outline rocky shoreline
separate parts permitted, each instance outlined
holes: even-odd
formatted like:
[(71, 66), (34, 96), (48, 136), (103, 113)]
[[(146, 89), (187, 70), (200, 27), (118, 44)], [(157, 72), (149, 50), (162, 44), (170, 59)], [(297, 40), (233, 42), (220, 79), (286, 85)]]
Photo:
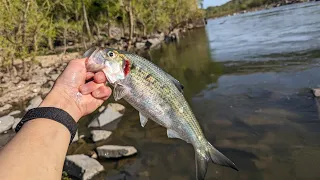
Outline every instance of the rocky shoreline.
[[(44, 98), (53, 85), (56, 79), (63, 70), (69, 61), (77, 58), (81, 58), (83, 52), (74, 52), (70, 53), (53, 55), (39, 56), (35, 57), (35, 63), (30, 66), (29, 73), (29, 77), (23, 77), (6, 73), (4, 69), (0, 70), (0, 117), (3, 115), (8, 114), (10, 110), (15, 110), (15, 107), (21, 107), (25, 105), (25, 102), (39, 95)], [(128, 50), (138, 54), (145, 51), (159, 47), (163, 42), (168, 43), (178, 41), (182, 33), (195, 28), (203, 27), (203, 25), (199, 24), (189, 24), (184, 28), (179, 28), (172, 30), (169, 34), (165, 35), (163, 32), (157, 33), (147, 38), (135, 38), (133, 41), (133, 46)], [(119, 37), (105, 42), (98, 42), (92, 46), (108, 47), (123, 50), (127, 50), (128, 44), (124, 38)], [(21, 62), (17, 65), (21, 67)]]

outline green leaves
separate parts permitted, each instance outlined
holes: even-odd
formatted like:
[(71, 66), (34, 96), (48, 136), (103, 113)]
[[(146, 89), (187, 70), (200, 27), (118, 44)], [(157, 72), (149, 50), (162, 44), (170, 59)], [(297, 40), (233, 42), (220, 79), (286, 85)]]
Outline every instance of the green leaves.
[[(1, 52), (0, 57), (1, 61), (9, 61), (17, 58), (23, 60), (44, 53), (49, 50), (53, 50), (55, 46), (65, 46), (65, 51), (67, 44), (85, 44), (86, 41), (107, 40), (111, 28), (116, 27), (122, 29), (122, 36), (128, 34), (128, 29), (134, 36), (151, 34), (157, 31), (162, 31), (167, 32), (173, 28), (185, 22), (202, 16), (202, 11), (198, 8), (202, 1), (194, 0), (81, 0), (0, 0), (0, 48)], [(5, 62), (1, 64), (11, 64)], [(88, 38), (91, 33), (92, 37)]]

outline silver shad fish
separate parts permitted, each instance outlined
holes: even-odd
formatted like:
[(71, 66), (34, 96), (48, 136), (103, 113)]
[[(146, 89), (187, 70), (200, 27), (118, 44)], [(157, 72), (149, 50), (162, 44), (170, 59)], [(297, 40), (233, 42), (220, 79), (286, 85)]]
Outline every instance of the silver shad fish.
[(238, 170), (235, 164), (210, 144), (206, 139), (191, 109), (185, 99), (182, 92), (183, 87), (180, 82), (149, 61), (137, 55), (126, 52), (108, 48), (104, 49), (96, 48), (90, 48), (83, 56), (88, 57), (86, 65), (88, 71), (95, 72), (102, 70), (106, 75), (107, 79), (114, 89), (113, 94), (116, 101), (123, 98), (137, 110), (139, 111), (141, 126), (144, 127), (149, 118), (167, 129), (167, 134), (169, 138), (178, 138), (193, 145), (195, 151), (196, 169), (196, 176), (198, 180), (204, 179), (207, 169), (207, 164), (210, 160), (214, 163), (232, 168)]

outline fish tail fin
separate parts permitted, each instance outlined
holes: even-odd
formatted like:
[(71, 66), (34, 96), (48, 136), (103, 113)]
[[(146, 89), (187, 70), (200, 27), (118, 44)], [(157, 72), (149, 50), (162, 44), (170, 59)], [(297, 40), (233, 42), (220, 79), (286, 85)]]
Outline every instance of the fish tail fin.
[(207, 152), (208, 152), (213, 163), (224, 166), (229, 167), (237, 171), (239, 171), (239, 170), (235, 164), (229, 159), (215, 148), (208, 142), (207, 143)]
[(207, 167), (209, 159), (210, 158), (206, 152), (202, 152), (201, 150), (197, 149), (195, 151), (196, 172), (197, 180), (203, 180), (205, 176), (207, 171)]
[(203, 180), (205, 176), (207, 171), (208, 161), (210, 161), (210, 159), (213, 163), (224, 166), (229, 167), (238, 171), (238, 169), (235, 164), (220, 152), (216, 149), (208, 142), (205, 143), (207, 143), (205, 148), (201, 149), (195, 149), (195, 154), (196, 168), (196, 172), (197, 180)]

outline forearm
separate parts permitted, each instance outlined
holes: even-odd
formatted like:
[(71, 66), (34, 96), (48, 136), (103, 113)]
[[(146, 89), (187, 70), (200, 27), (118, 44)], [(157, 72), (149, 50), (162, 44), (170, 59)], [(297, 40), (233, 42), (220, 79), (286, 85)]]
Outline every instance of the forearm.
[[(0, 152), (0, 179), (5, 180), (28, 179), (32, 180), (37, 179), (60, 180), (66, 153), (69, 145), (71, 136), (69, 130), (62, 124), (53, 120), (47, 119), (34, 119), (25, 123), (21, 129), (17, 134)], [(54, 87), (41, 104), (40, 107), (53, 107), (61, 109), (68, 113), (76, 123), (83, 116), (91, 113), (105, 101), (111, 95), (111, 89), (105, 86), (106, 78), (103, 72), (94, 74), (86, 71), (85, 65), (86, 59), (71, 60), (67, 67), (56, 81)], [(94, 81), (85, 82), (93, 78)]]
[(4, 148), (0, 153), (0, 176), (2, 180), (29, 179), (43, 179), (54, 180), (61, 179), (63, 164), (70, 140), (70, 133), (64, 125), (49, 119), (35, 119), (27, 122), (15, 137)]

